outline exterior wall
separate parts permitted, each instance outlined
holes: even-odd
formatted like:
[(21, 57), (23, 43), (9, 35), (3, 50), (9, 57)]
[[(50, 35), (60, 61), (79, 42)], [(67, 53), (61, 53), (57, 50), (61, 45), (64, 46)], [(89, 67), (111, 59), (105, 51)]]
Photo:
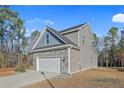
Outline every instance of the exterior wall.
[[(36, 53), (33, 54), (33, 59), (34, 69), (38, 68), (37, 67), (36, 61), (38, 57), (47, 57), (45, 58), (50, 57), (60, 57), (61, 59), (61, 73), (64, 74), (70, 72), (70, 74), (72, 74), (80, 71), (83, 70), (91, 68), (97, 67), (97, 55), (93, 49), (92, 44), (93, 40), (92, 35), (90, 31), (90, 29), (88, 25), (84, 26), (80, 31), (71, 32), (73, 33), (64, 34), (62, 34), (76, 44), (79, 45), (80, 49), (81, 50), (76, 50), (71, 48), (70, 51), (70, 53), (68, 53), (68, 49), (63, 49), (47, 51)], [(55, 44), (64, 43), (61, 41), (56, 37), (51, 34), (51, 37), (53, 37), (53, 39), (50, 39), (52, 43), (50, 44)], [(45, 43), (45, 39), (46, 38), (42, 38), (40, 41), (38, 46), (42, 47), (46, 46), (44, 45)], [(46, 35), (42, 36), (44, 37)], [(69, 58), (71, 59), (68, 59)], [(68, 68), (69, 67), (71, 68)]]
[[(46, 31), (36, 46), (36, 48), (49, 46), (52, 45), (57, 45), (63, 43), (60, 39), (50, 32), (48, 31)], [(45, 36), (48, 32), (50, 36), (50, 40), (49, 45), (46, 45), (45, 42)]]
[(35, 71), (37, 67), (37, 59), (38, 57), (42, 58), (43, 56), (43, 58), (52, 57), (60, 57), (61, 59), (59, 60), (61, 60), (60, 64), (61, 62), (60, 67), (61, 71), (59, 71), (63, 74), (67, 74), (68, 72), (68, 50), (67, 49), (64, 49), (60, 50), (55, 50), (43, 52), (35, 53), (33, 55), (33, 62), (34, 66), (33, 64)]
[(66, 33), (68, 34), (63, 34), (64, 36), (73, 42), (78, 45), (78, 31), (73, 31), (75, 32)]
[(92, 52), (92, 65), (95, 69), (97, 67), (98, 61), (96, 53), (93, 51)]
[[(88, 25), (87, 25), (84, 27), (79, 31), (76, 32), (77, 36), (79, 35), (79, 38), (77, 37), (74, 38), (77, 38), (79, 42), (78, 42), (80, 49), (80, 50), (71, 49), (70, 54), (70, 72), (71, 74), (84, 70), (97, 67), (97, 53), (96, 55), (94, 48), (93, 50), (92, 44), (93, 40), (92, 35), (90, 31), (90, 29)], [(66, 36), (68, 36), (67, 34)]]
[(81, 70), (80, 61), (80, 51), (79, 50), (71, 49), (70, 52), (70, 73), (75, 73), (80, 71)]
[[(97, 67), (97, 55), (93, 49), (92, 44), (93, 40), (92, 35), (90, 31), (90, 29), (88, 25), (87, 25), (80, 30), (80, 35), (79, 33), (80, 37), (80, 53), (81, 67), (82, 71), (83, 70), (95, 67)], [(84, 43), (83, 41), (84, 39)]]

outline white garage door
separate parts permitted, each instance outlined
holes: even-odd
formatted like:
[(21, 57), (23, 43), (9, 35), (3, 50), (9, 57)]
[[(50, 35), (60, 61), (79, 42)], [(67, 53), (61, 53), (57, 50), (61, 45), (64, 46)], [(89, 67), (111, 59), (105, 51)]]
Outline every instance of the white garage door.
[(37, 63), (37, 70), (41, 71), (45, 71), (50, 72), (60, 73), (60, 58), (38, 58)]

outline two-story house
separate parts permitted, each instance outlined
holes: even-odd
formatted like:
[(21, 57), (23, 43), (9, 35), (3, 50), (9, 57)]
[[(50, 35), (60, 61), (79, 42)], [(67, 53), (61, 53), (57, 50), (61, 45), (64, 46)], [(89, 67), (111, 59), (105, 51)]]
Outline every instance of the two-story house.
[(40, 71), (53, 72), (63, 74), (71, 74), (84, 70), (97, 67), (97, 53), (94, 47), (93, 46), (93, 38), (89, 23), (84, 23), (61, 31), (57, 31), (52, 28), (48, 27), (45, 27), (41, 33), (37, 35), (35, 39), (33, 40), (31, 45), (30, 46), (31, 50), (30, 51), (33, 55), (33, 63), (35, 70)]

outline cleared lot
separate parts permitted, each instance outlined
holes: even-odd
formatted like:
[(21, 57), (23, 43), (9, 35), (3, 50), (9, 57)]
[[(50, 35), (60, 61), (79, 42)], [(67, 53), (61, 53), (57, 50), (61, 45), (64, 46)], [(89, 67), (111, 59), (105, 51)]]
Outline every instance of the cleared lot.
[(124, 74), (123, 70), (118, 69), (102, 68), (95, 68), (97, 69), (92, 69), (85, 71), (80, 72), (75, 74), (71, 77), (72, 76), (59, 76), (49, 79), (49, 82), (48, 81), (44, 81), (33, 84), (26, 86), (24, 87), (31, 88), (48, 88), (53, 87), (48, 83), (50, 82), (55, 88), (83, 88), (90, 87), (94, 88), (101, 87), (124, 87)]

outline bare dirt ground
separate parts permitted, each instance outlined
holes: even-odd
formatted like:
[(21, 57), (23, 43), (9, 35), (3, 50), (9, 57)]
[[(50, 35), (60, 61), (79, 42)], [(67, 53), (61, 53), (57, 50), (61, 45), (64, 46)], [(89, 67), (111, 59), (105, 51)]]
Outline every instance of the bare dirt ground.
[[(112, 88), (116, 87), (117, 88), (123, 88), (124, 86), (124, 70), (117, 69), (103, 68), (95, 68), (97, 69), (92, 69), (85, 71), (80, 72), (75, 74), (72, 75), (74, 76), (58, 76), (54, 78), (52, 78), (47, 81), (48, 80), (40, 82), (30, 85), (24, 87), (31, 88), (51, 88), (52, 86), (56, 88)], [(51, 84), (53, 85), (50, 85)]]
[(0, 70), (0, 77), (8, 76), (16, 74), (15, 69), (16, 68), (3, 68), (1, 69)]

